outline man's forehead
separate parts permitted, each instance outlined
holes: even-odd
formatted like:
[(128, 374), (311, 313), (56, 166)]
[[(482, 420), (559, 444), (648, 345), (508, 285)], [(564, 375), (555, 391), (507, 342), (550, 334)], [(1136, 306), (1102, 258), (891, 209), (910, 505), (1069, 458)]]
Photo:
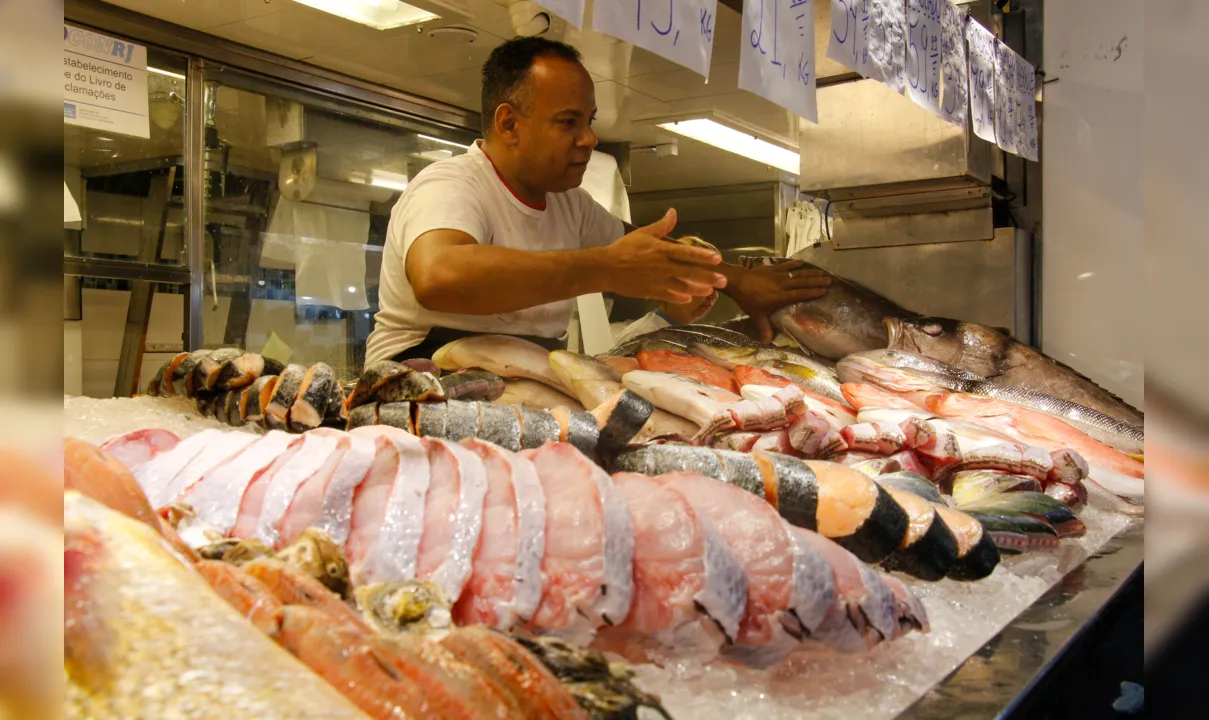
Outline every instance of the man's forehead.
[(594, 85), (589, 74), (579, 63), (559, 57), (542, 57), (537, 59), (529, 73), (530, 90), (535, 101), (545, 104), (551, 102), (564, 106), (568, 101), (580, 100), (585, 101), (590, 105), (594, 104)]

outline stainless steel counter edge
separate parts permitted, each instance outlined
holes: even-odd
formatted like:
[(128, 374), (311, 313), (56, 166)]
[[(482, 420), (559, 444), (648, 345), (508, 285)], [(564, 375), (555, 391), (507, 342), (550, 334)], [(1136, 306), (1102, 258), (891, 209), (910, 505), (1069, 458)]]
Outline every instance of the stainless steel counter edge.
[(1144, 522), (1137, 522), (1107, 543), (1103, 549), (1072, 571), (966, 660), (957, 669), (899, 716), (905, 720), (922, 720), (996, 717), (1012, 705), (1022, 693), (1041, 677), (1142, 564), (1144, 552)]

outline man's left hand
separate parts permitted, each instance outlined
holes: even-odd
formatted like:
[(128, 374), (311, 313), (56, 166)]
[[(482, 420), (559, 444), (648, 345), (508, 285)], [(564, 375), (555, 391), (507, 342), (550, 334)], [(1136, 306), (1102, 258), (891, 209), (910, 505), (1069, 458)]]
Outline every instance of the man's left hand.
[(726, 292), (753, 320), (764, 342), (771, 342), (774, 335), (769, 318), (770, 314), (788, 305), (816, 299), (824, 295), (831, 282), (830, 276), (824, 271), (809, 267), (804, 261), (796, 260), (769, 266), (761, 266), (740, 272), (729, 282)]

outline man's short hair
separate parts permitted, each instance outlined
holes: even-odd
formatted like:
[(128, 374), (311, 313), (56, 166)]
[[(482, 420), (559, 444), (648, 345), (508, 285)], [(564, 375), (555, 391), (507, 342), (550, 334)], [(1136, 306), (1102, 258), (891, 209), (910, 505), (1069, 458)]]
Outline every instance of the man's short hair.
[(526, 96), (526, 85), (530, 71), (539, 57), (551, 56), (578, 63), (582, 63), (582, 57), (578, 50), (568, 44), (539, 37), (519, 37), (507, 41), (493, 50), (482, 67), (482, 113), (484, 138), (491, 132), (495, 110), (500, 105), (506, 103), (513, 105), (521, 113), (527, 112), (530, 98)]

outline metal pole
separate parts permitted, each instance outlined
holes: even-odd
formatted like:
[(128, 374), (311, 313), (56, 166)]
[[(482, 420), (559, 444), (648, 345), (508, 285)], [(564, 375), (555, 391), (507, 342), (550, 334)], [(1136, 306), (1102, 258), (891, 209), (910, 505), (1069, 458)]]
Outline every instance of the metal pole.
[(185, 179), (184, 183), (186, 260), (189, 271), (189, 286), (185, 305), (184, 346), (188, 352), (198, 349), (204, 345), (203, 331), (204, 255), (206, 174), (204, 152), (205, 113), (204, 78), (204, 60), (190, 57), (187, 73), (186, 110)]

